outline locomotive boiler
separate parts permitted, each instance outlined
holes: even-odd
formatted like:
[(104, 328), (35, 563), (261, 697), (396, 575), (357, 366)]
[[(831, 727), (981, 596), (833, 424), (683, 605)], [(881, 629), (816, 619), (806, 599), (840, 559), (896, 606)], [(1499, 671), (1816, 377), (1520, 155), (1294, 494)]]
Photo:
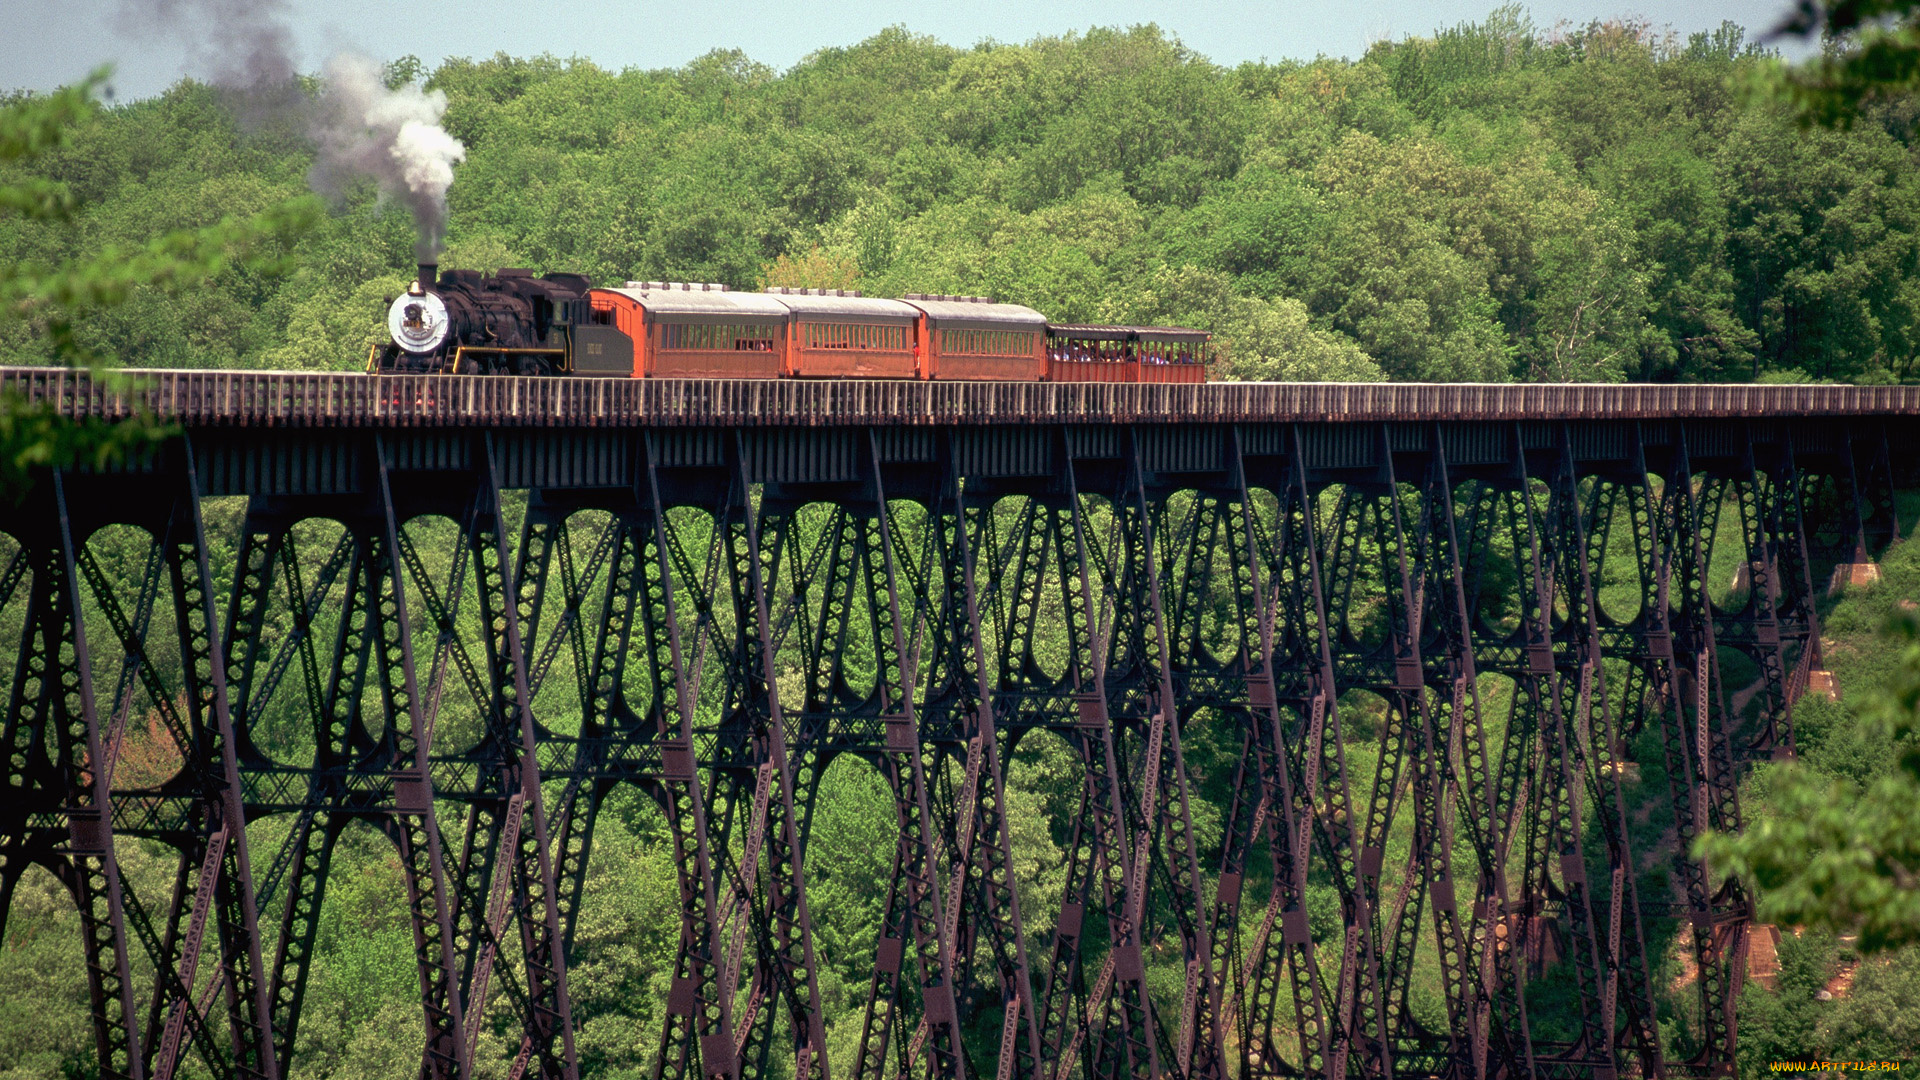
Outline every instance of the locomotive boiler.
[(864, 297), (857, 291), (774, 287), (750, 293), (711, 283), (629, 281), (617, 288), (596, 288), (584, 275), (501, 269), (490, 275), (423, 264), (407, 292), (388, 303), (389, 343), (370, 352), (368, 372), (640, 378), (866, 378), (985, 381), (1205, 382), (1211, 336), (1202, 331), (1167, 327), (1054, 325), (1035, 309), (986, 297), (911, 293), (898, 300)]
[(438, 270), (435, 264), (422, 264), (406, 293), (388, 302), (389, 343), (369, 356), (369, 372), (538, 375), (581, 374), (631, 375), (633, 366), (632, 340), (614, 328), (592, 323), (589, 278), (579, 274), (551, 273), (537, 277), (526, 269), (501, 269), (490, 275), (463, 269)]

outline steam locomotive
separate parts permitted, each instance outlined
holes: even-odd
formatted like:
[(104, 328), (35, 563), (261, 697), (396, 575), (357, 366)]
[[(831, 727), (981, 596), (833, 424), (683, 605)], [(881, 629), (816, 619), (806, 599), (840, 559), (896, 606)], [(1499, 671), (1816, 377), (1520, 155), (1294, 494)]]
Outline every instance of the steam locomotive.
[(369, 350), (367, 373), (430, 373), (629, 378), (864, 378), (1020, 381), (1205, 382), (1211, 335), (1187, 328), (1053, 324), (1034, 309), (982, 297), (912, 293), (899, 300), (865, 297), (854, 291), (773, 287), (757, 293), (730, 290), (726, 285), (632, 280), (617, 288), (596, 288), (584, 275), (503, 269), (491, 274), (424, 264), (406, 292), (388, 303), (389, 343)]

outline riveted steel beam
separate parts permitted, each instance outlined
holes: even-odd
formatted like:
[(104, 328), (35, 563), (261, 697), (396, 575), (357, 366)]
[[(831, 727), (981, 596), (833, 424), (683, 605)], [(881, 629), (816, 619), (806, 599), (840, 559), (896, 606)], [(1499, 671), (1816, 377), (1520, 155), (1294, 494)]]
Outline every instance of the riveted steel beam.
[[(0, 917), (28, 866), (54, 868), (80, 904), (94, 1034), (104, 1076), (285, 1076), (292, 1064), (339, 836), (359, 819), (398, 848), (426, 1021), (422, 1074), (472, 1076), (489, 1024), (508, 1023), (509, 1077), (578, 1075), (569, 967), (603, 800), (632, 783), (659, 808), (680, 897), (655, 1066), (662, 1075), (712, 1077), (827, 1076), (828, 1023), (860, 1024), (854, 1075), (1431, 1077), (1724, 1075), (1733, 1062), (1748, 899), (1689, 856), (1693, 836), (1738, 827), (1740, 770), (1754, 757), (1792, 753), (1792, 705), (1820, 658), (1816, 597), (1829, 563), (1867, 558), (1895, 537), (1892, 497), (1914, 437), (1879, 417), (1577, 416), (1483, 405), (1470, 417), (1176, 417), (1159, 398), (1096, 425), (1036, 414), (1001, 428), (926, 414), (913, 424), (806, 412), (839, 392), (798, 387), (740, 426), (400, 428), (201, 430), (146, 459), (41, 477), (0, 544), (0, 634), (13, 665), (0, 724)], [(824, 997), (810, 904), (807, 847), (828, 766), (844, 755), (878, 769), (893, 807), (874, 953), (857, 1022)], [(1060, 910), (1037, 938), (1012, 805), (1032, 795), (1020, 766), (1030, 737), (1065, 740)], [(1633, 770), (1662, 766), (1676, 823), (1670, 895), (1649, 888)], [(173, 849), (170, 894), (119, 881), (113, 841), (135, 837)], [(1688, 987), (1656, 984), (1646, 954), (1678, 921), (1700, 976)], [(124, 764), (144, 713), (183, 764), (158, 782)], [(1704, 1019), (1700, 1054), (1681, 1061), (1654, 1019), (1688, 997)], [(209, 535), (202, 498), (247, 496), (234, 548)], [(1759, 664), (1752, 688), (1725, 684), (1724, 649)], [(277, 848), (248, 851), (247, 826), (278, 815)], [(845, 403), (871, 411), (890, 391), (862, 389)], [(232, 581), (220, 627), (211, 582)]]

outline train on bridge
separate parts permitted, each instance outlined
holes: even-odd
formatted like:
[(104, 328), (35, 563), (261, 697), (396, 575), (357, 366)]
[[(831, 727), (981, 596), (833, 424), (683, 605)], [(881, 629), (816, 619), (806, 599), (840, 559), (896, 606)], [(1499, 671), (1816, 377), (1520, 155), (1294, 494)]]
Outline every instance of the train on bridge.
[[(417, 1010), (383, 1022), (422, 1080), (577, 1077), (602, 1005), (582, 927), (632, 925), (653, 999), (649, 1074), (731, 1080), (753, 1077), (1292, 1078), (1703, 1080), (1734, 1075), (1752, 949), (1771, 946), (1744, 887), (1691, 854), (1698, 831), (1736, 832), (1752, 765), (1795, 753), (1796, 707), (1823, 671), (1821, 605), (1903, 534), (1903, 501), (1920, 481), (1920, 386), (1119, 384), (868, 379), (514, 378), (213, 370), (146, 371), (108, 381), (82, 369), (0, 367), (0, 393), (75, 422), (150, 416), (178, 434), (115, 462), (32, 469), (0, 524), (0, 659), (14, 675), (0, 704), (0, 933), (60, 915), (85, 996), (34, 1004), (65, 1026), (85, 1001), (99, 1076), (289, 1077), (339, 991), (316, 976), (343, 881), (377, 858), (414, 951)], [(1051, 891), (1018, 879), (1027, 828), (1062, 839)], [(496, 277), (501, 295), (594, 307), (601, 290)], [(885, 905), (827, 911), (847, 865), (866, 866)], [(851, 810), (883, 823), (854, 865), (829, 842)], [(640, 927), (618, 889), (649, 876), (662, 918)], [(858, 804), (821, 796), (850, 767), (866, 778)], [(1053, 326), (1055, 348), (1104, 349), (1107, 339)], [(1011, 801), (1039, 779), (1049, 802)]]
[(619, 288), (598, 288), (584, 275), (502, 269), (493, 274), (422, 264), (408, 292), (388, 302), (389, 343), (369, 349), (368, 373), (506, 374), (615, 378), (831, 378), (1043, 382), (1202, 383), (1212, 354), (1209, 333), (1178, 327), (1055, 324), (1033, 308), (980, 297), (912, 293), (900, 300), (861, 296), (857, 291), (772, 287), (756, 294), (717, 284), (629, 281)]

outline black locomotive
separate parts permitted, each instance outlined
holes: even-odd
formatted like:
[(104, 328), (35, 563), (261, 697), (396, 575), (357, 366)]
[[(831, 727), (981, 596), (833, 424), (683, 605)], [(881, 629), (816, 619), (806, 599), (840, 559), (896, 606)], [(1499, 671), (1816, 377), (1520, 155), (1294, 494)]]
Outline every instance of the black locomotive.
[[(551, 273), (537, 277), (526, 269), (501, 269), (489, 276), (476, 270), (450, 269), (440, 273), (434, 264), (420, 264), (418, 276), (405, 294), (388, 302), (389, 343), (370, 352), (368, 372), (547, 375), (574, 371), (574, 356), (589, 354), (612, 370), (631, 370), (632, 341), (614, 328), (593, 324), (589, 298), (592, 282), (583, 274)], [(595, 347), (583, 348), (589, 338)]]

